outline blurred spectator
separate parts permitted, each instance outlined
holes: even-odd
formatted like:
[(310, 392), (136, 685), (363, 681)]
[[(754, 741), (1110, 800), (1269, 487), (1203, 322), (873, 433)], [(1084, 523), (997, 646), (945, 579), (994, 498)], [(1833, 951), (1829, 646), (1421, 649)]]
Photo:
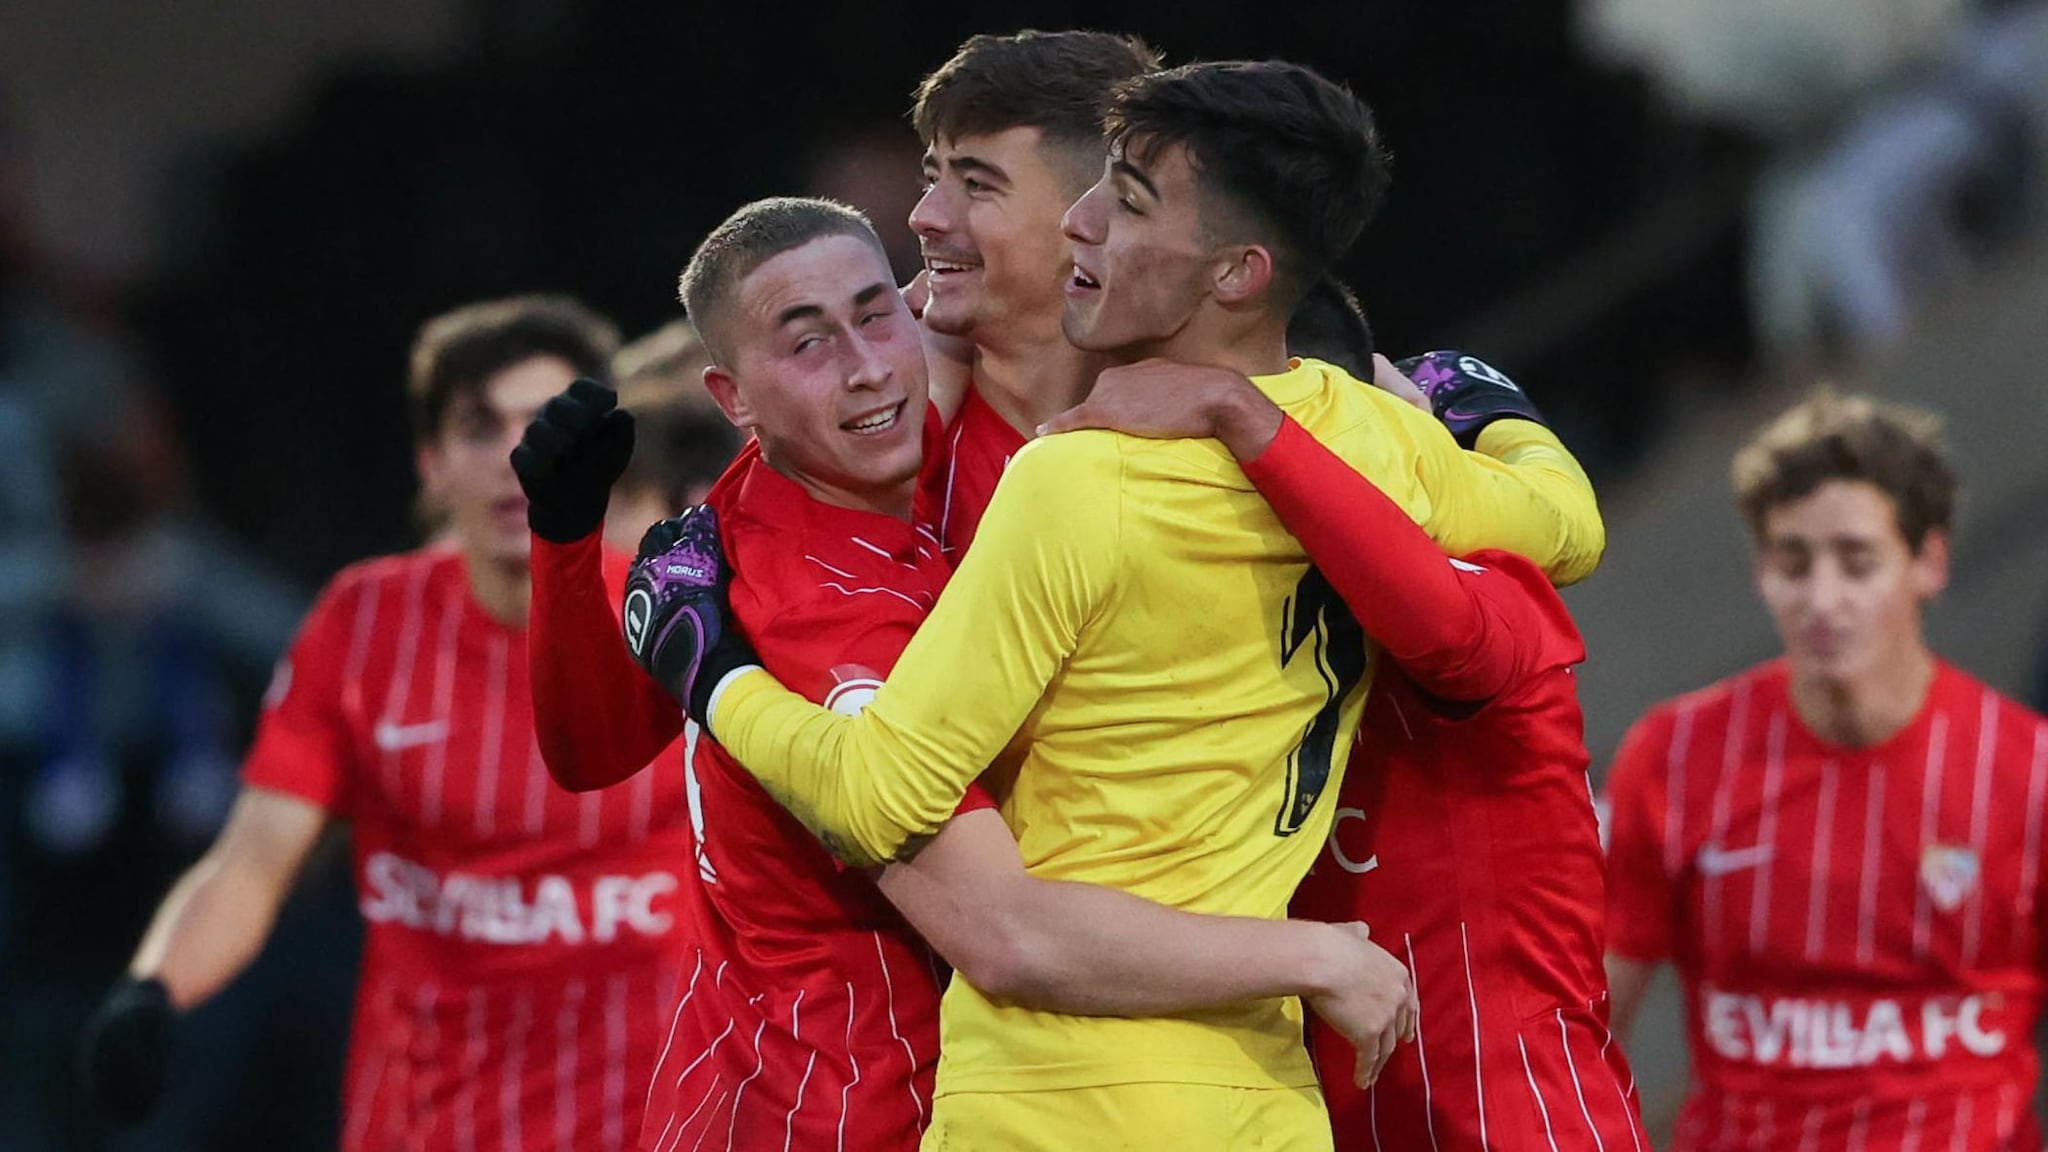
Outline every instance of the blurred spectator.
[(636, 417), (635, 450), (626, 470), (615, 486), (606, 519), (606, 539), (613, 547), (629, 553), (635, 550), (646, 527), (701, 501), (745, 440), (724, 416), (702, 385), (702, 372), (709, 359), (689, 322), (677, 319), (622, 349), (612, 361), (621, 405)]
[(2048, 73), (2048, 5), (2035, 0), (1973, 14), (1965, 0), (1875, 0), (1851, 5), (1819, 0), (1600, 0), (1587, 8), (1586, 31), (1597, 50), (1646, 66), (1678, 105), (1702, 117), (1734, 123), (1773, 144), (1777, 155), (1754, 186), (1750, 246), (1751, 307), (1764, 345), (1784, 354), (1839, 346), (1850, 353), (1893, 343), (1906, 333), (1917, 300), (1967, 270), (1974, 258), (2014, 232), (2026, 205), (2025, 188), (2040, 126), (2043, 75)]

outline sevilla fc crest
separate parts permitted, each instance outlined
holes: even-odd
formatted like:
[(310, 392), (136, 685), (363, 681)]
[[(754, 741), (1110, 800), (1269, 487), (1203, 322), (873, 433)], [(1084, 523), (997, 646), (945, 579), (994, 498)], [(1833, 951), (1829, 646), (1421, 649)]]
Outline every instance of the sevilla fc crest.
[(1936, 844), (1923, 849), (1919, 871), (1920, 883), (1936, 906), (1944, 912), (1952, 912), (1964, 902), (1977, 887), (1981, 865), (1977, 853), (1972, 847)]

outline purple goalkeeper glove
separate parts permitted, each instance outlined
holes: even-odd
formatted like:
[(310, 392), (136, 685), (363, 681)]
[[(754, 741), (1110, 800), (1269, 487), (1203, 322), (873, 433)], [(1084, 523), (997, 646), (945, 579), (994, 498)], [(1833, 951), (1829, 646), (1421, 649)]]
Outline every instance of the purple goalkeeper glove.
[(709, 506), (698, 505), (679, 516), (656, 523), (644, 535), (626, 585), (622, 615), (625, 640), (636, 661), (684, 706), (690, 716), (708, 727), (709, 695), (732, 672), (761, 662), (734, 624), (728, 600), (731, 571), (723, 553), (716, 514)]
[(1395, 366), (1429, 398), (1433, 412), (1465, 449), (1473, 448), (1480, 432), (1493, 421), (1505, 418), (1523, 419), (1547, 426), (1547, 422), (1525, 393), (1507, 375), (1477, 357), (1452, 350), (1437, 350), (1398, 361)]

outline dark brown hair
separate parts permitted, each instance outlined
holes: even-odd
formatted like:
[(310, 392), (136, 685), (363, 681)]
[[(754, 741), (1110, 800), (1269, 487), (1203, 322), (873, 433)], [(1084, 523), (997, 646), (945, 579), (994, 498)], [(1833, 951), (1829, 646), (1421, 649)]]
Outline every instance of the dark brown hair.
[(415, 432), (425, 442), (438, 438), (451, 405), (460, 397), (476, 395), (498, 373), (537, 356), (554, 356), (566, 361), (577, 375), (607, 381), (610, 361), (620, 344), (617, 327), (580, 302), (560, 295), (528, 295), (470, 304), (432, 318), (423, 325), (410, 351), (408, 388)]
[(1372, 112), (1349, 91), (1305, 67), (1279, 61), (1192, 64), (1135, 78), (1118, 87), (1105, 114), (1105, 131), (1141, 162), (1169, 144), (1184, 146), (1202, 192), (1205, 219), (1211, 228), (1243, 226), (1271, 250), (1279, 273), (1278, 296), (1290, 310), (1350, 247), (1380, 206), (1390, 182), (1389, 159), (1380, 144)]
[(1916, 553), (1930, 530), (1950, 530), (1958, 485), (1942, 439), (1942, 421), (1932, 413), (1863, 396), (1821, 390), (1775, 419), (1736, 454), (1731, 472), (1738, 505), (1755, 538), (1762, 540), (1767, 514), (1775, 507), (1806, 497), (1831, 480), (1868, 482), (1892, 501), (1900, 531)]
[(1096, 145), (1102, 140), (1101, 116), (1108, 97), (1117, 84), (1160, 67), (1159, 55), (1136, 36), (1089, 31), (1023, 31), (1009, 35), (976, 34), (962, 43), (951, 58), (923, 79), (915, 93), (910, 120), (927, 147), (941, 138), (991, 134), (1018, 127), (1037, 127), (1048, 140)]

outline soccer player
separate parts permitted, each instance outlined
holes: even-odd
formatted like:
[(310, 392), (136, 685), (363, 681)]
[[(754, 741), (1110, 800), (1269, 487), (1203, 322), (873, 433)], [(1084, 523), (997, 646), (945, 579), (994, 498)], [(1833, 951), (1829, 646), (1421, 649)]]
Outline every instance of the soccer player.
[(551, 785), (533, 739), (524, 648), (528, 582), (528, 512), (505, 456), (534, 411), (575, 375), (603, 375), (617, 338), (610, 324), (566, 298), (523, 297), (463, 307), (426, 323), (412, 351), (410, 391), (426, 498), (447, 516), (450, 544), (353, 565), (326, 588), (277, 673), (244, 772), (244, 789), (220, 839), (166, 897), (122, 981), (94, 1021), (85, 1048), (90, 1082), (111, 1114), (139, 1118), (162, 1090), (175, 1015), (214, 994), (257, 954), (308, 852), (330, 821), (352, 822), (355, 881), (368, 932), (355, 1015), (341, 1148), (624, 1148), (635, 1135), (678, 972), (677, 866), (688, 854), (681, 772), (643, 772), (629, 787), (575, 797)]
[[(1080, 1012), (1146, 1013), (1301, 992), (1354, 1024), (1362, 1009), (1389, 1017), (1358, 1034), (1379, 1044), (1406, 993), (1400, 963), (1356, 935), (1330, 926), (1190, 916), (1105, 889), (1040, 881), (1026, 874), (1014, 838), (978, 790), (917, 861), (884, 869), (877, 884), (842, 867), (709, 740), (690, 737), (696, 876), (684, 878), (698, 952), (655, 1083), (644, 1143), (659, 1149), (746, 1134), (782, 1135), (796, 1146), (912, 1147), (928, 1119), (940, 987), (925, 947), (890, 904), (974, 980), (1008, 998)], [(917, 326), (891, 286), (880, 243), (856, 212), (815, 200), (767, 200), (743, 208), (706, 238), (682, 279), (689, 310), (716, 350), (707, 383), (733, 419), (758, 437), (710, 497), (743, 572), (734, 589), (740, 615), (780, 674), (838, 709), (855, 710), (892, 664), (948, 575), (934, 544), (909, 518), (924, 426), (925, 366)], [(603, 447), (603, 395), (584, 383), (548, 407), (522, 449), (522, 471), (539, 496), (562, 489), (550, 480)], [(670, 739), (682, 720), (668, 698), (651, 717), (614, 710), (611, 741), (579, 742), (564, 770), (606, 773)], [(601, 601), (581, 602), (593, 624), (564, 633), (550, 660), (574, 685), (605, 681), (619, 664), (641, 683)], [(567, 543), (537, 542), (537, 565), (594, 565), (598, 545), (589, 534)], [(628, 593), (627, 627), (645, 622), (648, 590)]]
[[(1355, 730), (1369, 659), (1355, 622), (1220, 445), (1083, 433), (1041, 439), (1013, 458), (961, 567), (895, 670), (860, 717), (838, 716), (793, 696), (755, 669), (717, 617), (717, 572), (700, 548), (647, 563), (668, 577), (648, 660), (747, 769), (849, 861), (910, 857), (951, 813), (982, 766), (1010, 746), (1023, 754), (1002, 806), (1034, 875), (1099, 882), (1189, 910), (1278, 918), (1329, 828), (1333, 786)], [(1274, 63), (1195, 65), (1130, 81), (1111, 106), (1109, 171), (1067, 213), (1076, 261), (1062, 326), (1076, 346), (1127, 361), (1152, 356), (1236, 369), (1457, 550), (1507, 543), (1572, 576), (1597, 561), (1598, 540), (1519, 471), (1463, 452), (1434, 420), (1317, 362), (1289, 368), (1284, 333), (1294, 304), (1360, 232), (1386, 181), (1368, 112), (1348, 94), (1302, 68)], [(1274, 1147), (1328, 1147), (1330, 1136), (1292, 1002), (1272, 999), (1156, 1020), (1086, 1019), (1024, 1009), (974, 988), (970, 978), (949, 987), (932, 1147), (1069, 1148), (1122, 1140), (1236, 1148), (1257, 1131)]]
[(926, 299), (920, 318), (941, 339), (933, 341), (932, 404), (945, 433), (930, 445), (920, 485), (918, 515), (937, 532), (946, 559), (958, 563), (1010, 458), (1026, 444), (1039, 424), (1082, 399), (1104, 359), (1072, 345), (1061, 330), (1063, 291), (1071, 270), (1071, 254), (1060, 228), (1065, 210), (1097, 179), (1103, 162), (1100, 110), (1115, 85), (1159, 68), (1158, 55), (1134, 37), (1084, 31), (1024, 32), (1006, 36), (976, 35), (919, 84), (910, 119), (924, 144), (925, 193), (908, 219), (924, 254)]
[(1734, 458), (1734, 491), (1755, 545), (1754, 581), (1784, 645), (1783, 656), (1652, 709), (1626, 736), (1610, 777), (1609, 965), (1617, 1031), (1626, 1032), (1656, 965), (1672, 961), (1683, 985), (1693, 1078), (1673, 1148), (1988, 1152), (2037, 1148), (2035, 1039), (2048, 954), (2041, 923), (2042, 819), (2048, 808), (2048, 723), (1933, 654), (1923, 636), (1922, 609), (1947, 584), (1955, 479), (1931, 415), (1861, 397), (1819, 393), (1773, 421)]
[[(1485, 550), (1451, 562), (1391, 501), (1289, 419), (1253, 418), (1266, 401), (1235, 373), (1159, 367), (1105, 371), (1085, 403), (1051, 422), (1050, 432), (1095, 427), (1154, 437), (1213, 437), (1226, 445), (1388, 659), (1374, 683), (1327, 844), (1292, 902), (1293, 915), (1335, 921), (1364, 920), (1409, 962), (1421, 1002), (1418, 1043), (1397, 1052), (1378, 1081), (1362, 1092), (1346, 1072), (1355, 1057), (1348, 1042), (1317, 1018), (1310, 1029), (1338, 1149), (1539, 1150), (1553, 1147), (1641, 1149), (1643, 1141), (1626, 1060), (1608, 1032), (1603, 958), (1603, 865), (1573, 672), (1585, 649), (1567, 610), (1543, 573), (1522, 556)], [(1478, 358), (1441, 351), (1404, 363), (1425, 389), (1361, 347), (1364, 322), (1338, 297), (1317, 327), (1292, 326), (1289, 343), (1377, 361), (1376, 383), (1438, 413), (1461, 439), (1476, 440), (1496, 421), (1540, 418), (1517, 385)]]

